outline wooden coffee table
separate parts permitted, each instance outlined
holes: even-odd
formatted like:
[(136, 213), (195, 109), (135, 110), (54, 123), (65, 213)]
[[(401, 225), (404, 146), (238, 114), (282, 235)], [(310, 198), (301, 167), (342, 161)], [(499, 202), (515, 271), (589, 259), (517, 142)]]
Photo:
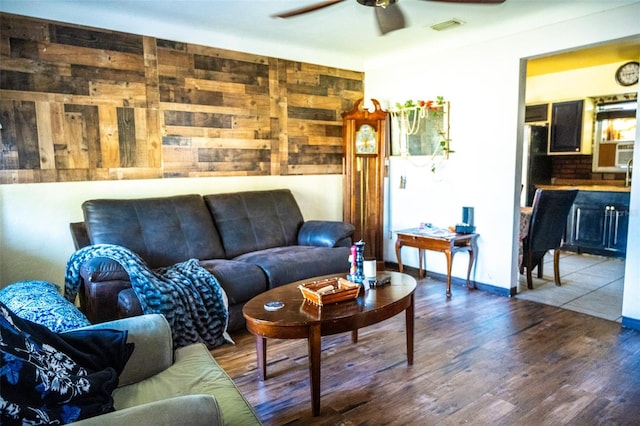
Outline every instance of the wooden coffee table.
[[(243, 311), (248, 330), (256, 336), (257, 365), (260, 379), (266, 381), (266, 338), (289, 339), (308, 338), (309, 367), (311, 382), (312, 411), (315, 417), (320, 413), (320, 386), (321, 336), (331, 335), (351, 331), (353, 343), (357, 343), (357, 329), (383, 321), (405, 311), (406, 321), (406, 341), (408, 365), (413, 365), (414, 308), (414, 291), (416, 287), (416, 280), (408, 275), (396, 272), (383, 272), (391, 277), (391, 284), (368, 290), (354, 299), (318, 307), (305, 300), (297, 285), (330, 277), (337, 275), (331, 275), (300, 281), (272, 289), (253, 298), (244, 306)], [(275, 311), (268, 311), (264, 308), (265, 302), (284, 301), (284, 307)]]

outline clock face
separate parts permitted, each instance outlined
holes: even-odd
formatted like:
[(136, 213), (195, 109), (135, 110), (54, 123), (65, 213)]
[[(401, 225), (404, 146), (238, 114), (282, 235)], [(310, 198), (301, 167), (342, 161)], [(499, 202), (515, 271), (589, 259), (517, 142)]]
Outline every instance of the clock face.
[(374, 128), (367, 124), (363, 124), (360, 128), (356, 133), (356, 154), (377, 154), (377, 136)]
[(627, 62), (618, 68), (615, 76), (617, 83), (623, 86), (630, 86), (634, 84), (638, 83), (639, 76), (639, 72), (640, 64), (637, 62)]

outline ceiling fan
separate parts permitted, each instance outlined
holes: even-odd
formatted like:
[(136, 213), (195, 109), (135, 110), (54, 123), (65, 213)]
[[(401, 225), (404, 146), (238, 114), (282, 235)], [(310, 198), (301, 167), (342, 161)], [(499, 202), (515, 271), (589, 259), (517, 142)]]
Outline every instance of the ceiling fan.
[[(379, 29), (382, 35), (395, 30), (401, 29), (405, 27), (405, 20), (402, 12), (398, 5), (399, 0), (356, 0), (361, 4), (367, 6), (375, 7), (375, 13)], [(346, 0), (327, 0), (308, 6), (273, 15), (274, 18), (287, 18), (300, 15), (318, 10), (344, 1)], [(502, 3), (506, 0), (427, 0), (434, 1), (454, 3), (483, 4), (495, 4)]]

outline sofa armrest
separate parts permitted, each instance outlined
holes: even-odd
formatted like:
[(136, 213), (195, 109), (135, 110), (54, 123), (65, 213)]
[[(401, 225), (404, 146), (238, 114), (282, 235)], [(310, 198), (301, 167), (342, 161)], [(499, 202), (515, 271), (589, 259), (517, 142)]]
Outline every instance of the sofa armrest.
[(114, 426), (131, 425), (204, 425), (223, 425), (222, 416), (215, 397), (208, 395), (186, 395), (127, 408), (79, 421), (71, 424), (78, 426), (110, 425)]
[(131, 288), (129, 276), (119, 263), (111, 259), (98, 257), (89, 260), (81, 265), (79, 273), (82, 280), (82, 284), (79, 290), (79, 297), (80, 307), (82, 311), (93, 324), (113, 320), (119, 318), (118, 313), (118, 295), (122, 290)]
[(89, 260), (82, 265), (80, 271), (80, 275), (86, 280), (93, 282), (111, 281), (118, 280), (129, 281), (129, 275), (121, 265), (116, 261), (112, 259), (104, 257), (96, 257)]
[(79, 330), (115, 329), (128, 331), (127, 343), (132, 341), (135, 345), (133, 353), (119, 377), (119, 386), (135, 383), (152, 376), (164, 370), (173, 364), (173, 344), (170, 326), (164, 316), (157, 314), (149, 314), (136, 317), (126, 318), (85, 327)]
[(355, 229), (353, 225), (344, 222), (336, 221), (307, 221), (302, 225), (298, 234), (298, 245), (321, 246), (329, 247), (342, 246), (350, 246), (351, 238)]

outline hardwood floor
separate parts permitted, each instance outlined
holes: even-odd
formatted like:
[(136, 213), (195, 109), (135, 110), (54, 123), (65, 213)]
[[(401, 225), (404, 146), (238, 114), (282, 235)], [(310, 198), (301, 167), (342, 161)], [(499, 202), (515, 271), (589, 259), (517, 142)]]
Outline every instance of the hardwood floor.
[(358, 344), (351, 344), (350, 333), (323, 337), (321, 403), (320, 416), (313, 418), (311, 410), (306, 340), (268, 340), (268, 380), (258, 381), (254, 336), (246, 332), (233, 335), (236, 345), (227, 345), (212, 351), (218, 362), (230, 375), (266, 425), (433, 425), (437, 424), (516, 425), (640, 425), (640, 332), (622, 328), (619, 323), (522, 299), (502, 297), (454, 285), (451, 301), (445, 298), (445, 283), (428, 278), (417, 282), (414, 366), (406, 366), (404, 315), (399, 315), (385, 322), (360, 330)]

